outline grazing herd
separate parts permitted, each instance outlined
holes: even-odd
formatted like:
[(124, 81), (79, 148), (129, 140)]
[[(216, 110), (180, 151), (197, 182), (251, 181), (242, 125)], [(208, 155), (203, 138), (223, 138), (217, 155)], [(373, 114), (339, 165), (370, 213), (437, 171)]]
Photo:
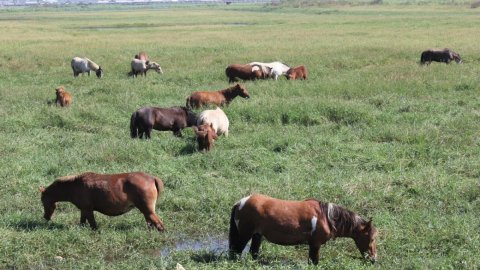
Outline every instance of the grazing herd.
[[(314, 264), (319, 263), (319, 247), (335, 237), (349, 237), (353, 239), (359, 251), (373, 262), (377, 259), (376, 244), (375, 240), (377, 232), (371, 220), (367, 221), (356, 214), (340, 206), (311, 199), (300, 201), (286, 201), (259, 194), (253, 194), (238, 201), (232, 208), (229, 233), (229, 250), (231, 259), (240, 254), (251, 239), (250, 252), (253, 258), (257, 258), (263, 236), (270, 242), (282, 245), (309, 244), (309, 260)], [(162, 179), (140, 172), (113, 174), (98, 174), (89, 172), (79, 175), (60, 177), (46, 188), (40, 188), (45, 219), (50, 220), (56, 208), (57, 202), (72, 202), (81, 212), (80, 223), (84, 224), (88, 221), (92, 229), (97, 229), (94, 210), (109, 216), (117, 216), (136, 208), (143, 214), (148, 224), (161, 232), (166, 228), (155, 212), (157, 198), (164, 189)], [(145, 107), (136, 110), (130, 117), (130, 138), (150, 139), (152, 130), (172, 131), (174, 136), (182, 137), (182, 129), (191, 126), (195, 134), (199, 152), (213, 150), (214, 142), (222, 135), (229, 137), (229, 119), (220, 107), (227, 106), (238, 96), (248, 99), (250, 95), (244, 85), (238, 84), (219, 91), (195, 91), (187, 98), (185, 106), (177, 106), (169, 108)], [(289, 80), (308, 79), (308, 69), (303, 65), (292, 68), (279, 61), (269, 63), (257, 62), (230, 65), (224, 70), (230, 84), (240, 80), (257, 80), (271, 78), (275, 80), (284, 75)], [(430, 49), (421, 53), (420, 63), (428, 65), (433, 61), (449, 64), (452, 60), (461, 65), (462, 60), (459, 54), (449, 49)], [(146, 76), (147, 70), (154, 70), (160, 74), (164, 74), (159, 64), (151, 61), (145, 52), (139, 52), (131, 61), (129, 76)], [(98, 78), (103, 78), (103, 69), (91, 60), (87, 58), (74, 57), (71, 62), (74, 78), (80, 74), (94, 72)], [(72, 105), (72, 96), (61, 86), (56, 88), (56, 97), (55, 104), (64, 107)], [(204, 110), (197, 116), (191, 109), (199, 109), (208, 106), (216, 106), (216, 108)]]

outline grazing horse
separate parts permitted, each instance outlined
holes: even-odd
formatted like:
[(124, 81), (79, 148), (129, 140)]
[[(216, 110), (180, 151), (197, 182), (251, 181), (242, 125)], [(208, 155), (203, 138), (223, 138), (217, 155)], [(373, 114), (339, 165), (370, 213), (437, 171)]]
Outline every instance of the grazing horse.
[(222, 90), (216, 91), (197, 91), (192, 93), (186, 100), (186, 107), (191, 108), (199, 108), (206, 105), (210, 104), (219, 106), (228, 105), (235, 97), (240, 96), (247, 99), (251, 97), (244, 86), (239, 84), (235, 84), (237, 85)]
[(155, 62), (151, 62), (143, 60), (137, 59), (132, 59), (131, 64), (131, 72), (127, 74), (130, 76), (137, 77), (138, 74), (142, 75), (146, 77), (146, 74), (148, 70), (155, 70), (155, 71), (160, 74), (164, 74), (159, 64)]
[(149, 59), (148, 55), (144, 52), (143, 51), (139, 53), (134, 56), (135, 59), (137, 59), (145, 61), (147, 61), (148, 63)]
[(423, 52), (422, 51), (420, 62), (422, 65), (425, 64), (429, 65), (432, 61), (440, 62), (444, 62), (448, 65), (451, 61), (455, 61), (458, 64), (462, 64), (463, 62), (459, 54), (447, 48), (443, 49), (430, 49)]
[(305, 66), (301, 65), (303, 66), (298, 66), (290, 69), (287, 73), (286, 75), (287, 79), (291, 80), (302, 79), (307, 79), (308, 73), (308, 72)]
[(277, 61), (269, 63), (257, 62), (248, 63), (251, 65), (257, 65), (261, 67), (263, 72), (276, 80), (277, 80), (279, 76), (288, 74), (287, 73), (289, 69), (290, 70), (289, 66), (281, 62)]
[(73, 72), (74, 77), (77, 77), (81, 72), (82, 76), (85, 71), (90, 77), (90, 71), (92, 70), (97, 74), (95, 75), (99, 78), (103, 77), (103, 69), (98, 65), (91, 60), (87, 58), (74, 57), (71, 61), (71, 65)]
[(375, 238), (377, 233), (371, 221), (367, 221), (356, 214), (340, 206), (330, 203), (325, 203), (312, 199), (308, 199), (304, 201), (292, 201), (280, 200), (259, 194), (255, 194), (242, 199), (233, 206), (231, 214), (229, 237), (229, 249), (231, 258), (237, 254), (241, 254), (247, 243), (252, 238), (250, 252), (253, 258), (257, 258), (263, 235), (270, 242), (281, 245), (290, 245), (309, 244), (309, 257), (313, 264), (317, 264), (319, 260), (319, 252), (320, 246), (335, 237), (348, 237), (353, 238), (359, 251), (364, 255), (368, 255), (372, 262), (376, 261), (376, 245)]
[(148, 224), (154, 227), (159, 231), (163, 231), (164, 227), (163, 223), (156, 214), (155, 209), (156, 201), (164, 187), (163, 183), (160, 179), (142, 172), (125, 173), (117, 174), (99, 174), (89, 172), (78, 175), (61, 177), (57, 179), (50, 185), (46, 188), (40, 188), (41, 194), (41, 199), (44, 209), (44, 218), (49, 221), (51, 218), (56, 208), (57, 202), (72, 202), (81, 212), (80, 224), (85, 224), (87, 220), (93, 230), (97, 229), (97, 225), (94, 217), (94, 210), (109, 216), (117, 216), (125, 213), (136, 207), (142, 212)]
[(56, 102), (55, 100), (56, 105), (60, 105), (61, 107), (65, 107), (70, 105), (72, 102), (72, 98), (71, 94), (66, 91), (65, 90), (63, 86), (60, 86), (55, 89), (56, 91)]
[(227, 136), (228, 138), (229, 126), (229, 121), (225, 113), (221, 109), (217, 107), (215, 110), (206, 110), (201, 113), (200, 114), (197, 121), (197, 125), (199, 126), (205, 124), (211, 124), (214, 131), (217, 135), (221, 135), (224, 134), (226, 138)]
[(232, 64), (227, 67), (225, 71), (226, 75), (229, 79), (229, 83), (231, 83), (235, 82), (238, 78), (244, 80), (251, 80), (262, 79), (266, 78), (266, 73), (264, 73), (259, 65), (250, 65)]
[(196, 139), (198, 144), (199, 151), (210, 151), (213, 147), (214, 142), (218, 137), (214, 129), (213, 130), (213, 125), (210, 123), (192, 127), (196, 135)]
[(144, 132), (146, 139), (150, 139), (152, 129), (158, 130), (160, 131), (171, 130), (175, 136), (182, 137), (181, 130), (186, 127), (190, 127), (197, 124), (197, 117), (189, 108), (177, 106), (169, 108), (147, 107), (143, 107), (132, 114), (130, 124), (131, 137), (134, 138), (138, 137), (143, 138)]

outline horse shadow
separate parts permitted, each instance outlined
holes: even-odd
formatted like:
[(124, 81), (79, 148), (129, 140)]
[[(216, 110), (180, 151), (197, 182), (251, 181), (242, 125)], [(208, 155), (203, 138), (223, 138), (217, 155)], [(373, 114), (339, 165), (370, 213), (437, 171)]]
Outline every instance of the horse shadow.
[(190, 256), (191, 260), (192, 260), (198, 263), (213, 263), (223, 261), (225, 261), (229, 259), (226, 253), (222, 252), (223, 253), (217, 253), (210, 251), (203, 251), (205, 252), (196, 253)]
[(43, 221), (35, 220), (21, 220), (19, 221), (10, 223), (9, 226), (13, 228), (17, 231), (24, 232), (29, 232), (37, 230), (62, 230), (66, 228), (66, 226), (65, 225), (52, 222)]
[(178, 153), (178, 155), (183, 155), (183, 156), (187, 155), (191, 155), (197, 152), (196, 146), (194, 141), (193, 143), (189, 143), (182, 148)]

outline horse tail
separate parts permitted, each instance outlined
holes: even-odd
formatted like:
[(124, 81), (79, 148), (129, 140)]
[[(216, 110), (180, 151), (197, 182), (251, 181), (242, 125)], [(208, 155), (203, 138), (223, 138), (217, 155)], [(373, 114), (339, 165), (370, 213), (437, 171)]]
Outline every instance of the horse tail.
[(154, 177), (155, 182), (155, 186), (157, 190), (157, 195), (161, 195), (159, 194), (164, 191), (164, 185), (162, 180), (158, 178)]
[(235, 213), (238, 207), (238, 203), (233, 206), (233, 207), (231, 211), (230, 225), (229, 234), (229, 252), (231, 259), (237, 252), (237, 248), (236, 248), (240, 239), (240, 236), (237, 225), (235, 221)]
[(138, 136), (138, 128), (136, 124), (137, 120), (137, 112), (134, 112), (131, 117), (130, 126), (130, 132), (131, 138), (137, 138)]

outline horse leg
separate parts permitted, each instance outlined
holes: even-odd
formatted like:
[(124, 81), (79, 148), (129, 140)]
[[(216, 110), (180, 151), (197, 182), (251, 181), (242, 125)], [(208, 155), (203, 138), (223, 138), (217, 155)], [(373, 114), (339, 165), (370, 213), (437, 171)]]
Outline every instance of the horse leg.
[(150, 127), (146, 128), (145, 133), (146, 140), (147, 139), (151, 139), (151, 133), (152, 129), (153, 128)]
[(250, 247), (250, 251), (249, 251), (253, 259), (256, 260), (258, 257), (258, 255), (262, 239), (262, 235), (257, 233), (253, 235)]
[(87, 220), (87, 211), (83, 210), (81, 210), (81, 214), (80, 223), (81, 225), (85, 225)]
[(309, 257), (311, 261), (314, 265), (317, 265), (319, 260), (319, 254), (320, 244), (310, 243), (309, 246)]
[(82, 222), (82, 218), (86, 218), (88, 221), (92, 230), (96, 230), (97, 229), (97, 225), (95, 220), (93, 210), (82, 210), (81, 219)]
[(178, 127), (174, 127), (174, 128), (173, 132), (174, 136), (179, 137), (181, 138), (182, 136), (181, 129)]

